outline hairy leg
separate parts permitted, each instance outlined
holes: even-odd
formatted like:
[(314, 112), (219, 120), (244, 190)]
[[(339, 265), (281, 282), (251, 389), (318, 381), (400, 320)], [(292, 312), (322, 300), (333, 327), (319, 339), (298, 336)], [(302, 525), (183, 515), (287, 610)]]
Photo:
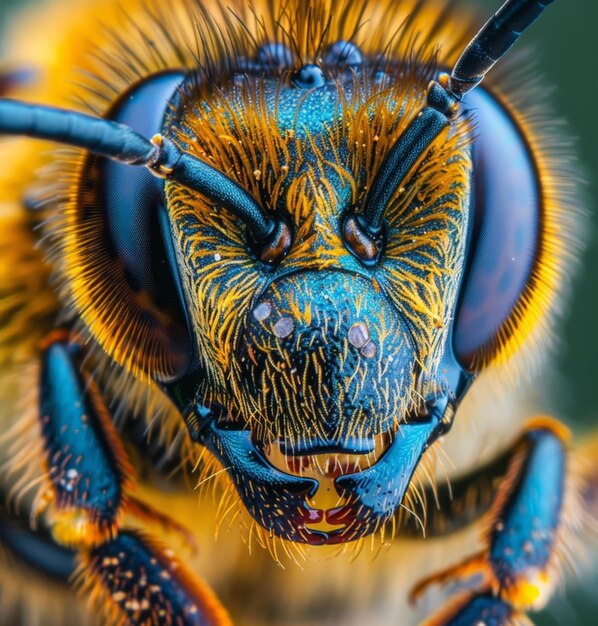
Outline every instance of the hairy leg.
[(55, 332), (43, 344), (39, 382), (39, 409), (35, 433), (27, 433), (37, 444), (22, 456), (21, 463), (42, 463), (43, 474), (32, 512), (33, 529), (18, 527), (8, 519), (3, 523), (5, 544), (20, 560), (47, 576), (52, 576), (57, 554), (64, 566), (59, 574), (89, 597), (96, 612), (105, 616), (105, 624), (121, 624), (226, 626), (231, 622), (211, 590), (185, 567), (170, 551), (146, 534), (123, 527), (124, 513), (152, 521), (188, 536), (182, 528), (132, 495), (135, 486), (132, 467), (98, 388), (83, 364), (82, 348), (65, 332)]
[[(582, 481), (574, 487), (569, 479), (575, 474), (581, 479), (581, 473), (572, 469), (567, 450), (568, 435), (563, 427), (555, 421), (541, 418), (532, 422), (511, 449), (480, 471), (480, 483), (497, 485), (491, 505), (486, 515), (486, 528), (483, 535), (484, 547), (482, 551), (421, 581), (413, 590), (411, 596), (414, 602), (432, 584), (444, 584), (468, 580), (474, 588), (448, 604), (438, 615), (427, 622), (427, 626), (466, 626), (483, 623), (495, 626), (530, 623), (525, 613), (545, 607), (552, 594), (566, 550), (564, 537), (579, 521), (580, 511), (572, 504), (576, 496), (582, 496)], [(489, 481), (492, 468), (496, 470), (497, 481)], [(475, 489), (475, 473), (468, 477)], [(450, 506), (447, 511), (450, 519)]]

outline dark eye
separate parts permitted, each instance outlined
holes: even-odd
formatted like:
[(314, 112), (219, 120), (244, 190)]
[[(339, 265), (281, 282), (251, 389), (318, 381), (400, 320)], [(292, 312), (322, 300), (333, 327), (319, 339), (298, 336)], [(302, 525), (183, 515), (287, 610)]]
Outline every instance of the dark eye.
[[(146, 168), (137, 168), (89, 154), (83, 170), (78, 191), (77, 210), (72, 213), (68, 227), (75, 244), (76, 255), (70, 261), (67, 270), (79, 286), (76, 295), (89, 319), (88, 324), (98, 336), (106, 336), (122, 359), (131, 359), (130, 367), (148, 372), (163, 380), (178, 376), (187, 368), (189, 357), (189, 342), (178, 274), (172, 255), (169, 227), (164, 209), (163, 181), (154, 177)], [(108, 118), (127, 125), (149, 138), (162, 130), (166, 113), (184, 77), (180, 72), (169, 72), (150, 77), (131, 88), (114, 103), (107, 114)]]
[(454, 349), (459, 360), (466, 368), (476, 368), (493, 357), (502, 344), (516, 332), (523, 310), (528, 304), (526, 295), (534, 286), (534, 272), (539, 252), (539, 230), (543, 207), (537, 167), (523, 132), (502, 105), (486, 91), (479, 89), (468, 94), (464, 100), (464, 111), (473, 113), (476, 126), (473, 150), (474, 166), (472, 182), (472, 229), (464, 280), (454, 328)]

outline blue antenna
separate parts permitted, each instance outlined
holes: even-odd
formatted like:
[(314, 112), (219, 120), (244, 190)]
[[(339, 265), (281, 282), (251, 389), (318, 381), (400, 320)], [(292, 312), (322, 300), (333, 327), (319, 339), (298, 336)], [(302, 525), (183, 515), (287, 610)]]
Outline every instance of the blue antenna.
[(187, 153), (181, 152), (172, 141), (159, 135), (149, 140), (127, 126), (112, 121), (75, 112), (46, 106), (34, 105), (12, 100), (0, 100), (0, 134), (20, 135), (49, 140), (85, 149), (95, 154), (131, 165), (145, 165), (155, 176), (171, 179), (190, 189), (201, 193), (245, 222), (257, 244), (274, 245), (278, 252), (279, 244), (285, 245), (290, 236), (283, 222), (279, 222), (265, 212), (245, 190), (221, 172), (207, 163)]

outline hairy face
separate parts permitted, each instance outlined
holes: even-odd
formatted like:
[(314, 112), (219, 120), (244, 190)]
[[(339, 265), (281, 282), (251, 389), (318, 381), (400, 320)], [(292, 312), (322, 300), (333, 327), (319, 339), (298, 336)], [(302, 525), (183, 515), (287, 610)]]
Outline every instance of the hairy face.
[[(68, 287), (67, 301), (83, 322), (79, 329), (139, 382), (157, 383), (176, 405), (162, 429), (175, 434), (186, 426), (192, 435), (185, 445), (195, 460), (204, 444), (219, 465), (250, 515), (269, 535), (305, 543), (342, 543), (370, 534), (392, 522), (423, 453), (436, 439), (464, 388), (451, 346), (453, 322), (469, 231), (471, 162), (469, 125), (456, 119), (421, 147), (413, 166), (393, 184), (378, 175), (426, 104), (429, 85), (467, 43), (467, 24), (446, 26), (441, 7), (382, 0), (375, 4), (344, 1), (338, 11), (333, 2), (295, 3), (256, 1), (251, 7), (240, 1), (234, 11), (174, 3), (172, 15), (148, 15), (139, 32), (156, 32), (169, 44), (162, 57), (156, 57), (151, 37), (143, 39), (148, 55), (133, 66), (122, 64), (107, 44), (101, 64), (114, 80), (129, 77), (128, 84), (103, 97), (110, 103), (106, 117), (135, 126), (146, 136), (158, 131), (182, 151), (214, 169), (247, 196), (267, 220), (285, 225), (289, 238), (275, 262), (265, 262), (248, 221), (238, 217), (227, 199), (192, 191), (175, 180), (135, 179), (100, 158), (89, 156), (77, 172), (56, 245)], [(372, 190), (384, 198), (374, 263), (367, 262), (369, 243), (358, 233)], [(126, 384), (123, 394), (131, 405), (145, 400), (139, 384)], [(447, 44), (440, 58), (435, 47), (440, 39)], [(193, 49), (193, 27), (202, 35)], [(98, 71), (99, 93), (107, 76)]]
[[(245, 432), (246, 444), (260, 459), (264, 472), (296, 478), (300, 495), (294, 503), (266, 481), (256, 490), (256, 478), (246, 466), (230, 469), (247, 507), (266, 528), (273, 528), (284, 538), (314, 542), (348, 540), (373, 532), (392, 517), (430, 435), (424, 428), (429, 406), (446, 391), (441, 366), (463, 265), (469, 191), (470, 156), (460, 132), (443, 133), (393, 195), (385, 214), (383, 251), (378, 264), (370, 269), (352, 254), (343, 237), (343, 221), (350, 210), (358, 212), (384, 158), (424, 103), (426, 76), (418, 80), (400, 64), (387, 63), (382, 70), (373, 63), (359, 68), (327, 66), (325, 83), (313, 89), (290, 71), (273, 77), (248, 71), (226, 77), (219, 86), (195, 84), (183, 95), (169, 131), (186, 150), (211, 163), (260, 200), (261, 207), (289, 225), (293, 240), (286, 258), (272, 268), (258, 259), (245, 225), (211, 201), (172, 183), (167, 189), (171, 222), (201, 370), (194, 399), (196, 406), (221, 406), (216, 429)], [(305, 519), (288, 511), (294, 507), (307, 513), (306, 496), (317, 489), (316, 467), (322, 479), (335, 480), (340, 506), (312, 513), (312, 521), (325, 516), (337, 529), (323, 533), (305, 527)], [(367, 507), (366, 502), (381, 479), (390, 495)], [(225, 465), (231, 466), (230, 452), (217, 436), (212, 448)], [(272, 520), (273, 502), (285, 512), (279, 523)], [(412, 446), (407, 441), (418, 427), (424, 429)], [(343, 511), (343, 522), (333, 522)]]
[[(575, 242), (565, 175), (540, 136), (543, 127), (516, 110), (519, 103), (505, 96), (506, 78), (468, 94), (458, 107), (444, 71), (452, 68), (474, 34), (469, 19), (445, 3), (410, 0), (312, 0), (232, 0), (232, 6), (193, 0), (174, 0), (169, 7), (147, 6), (128, 27), (112, 15), (119, 32), (97, 28), (97, 54), (83, 67), (90, 83), (78, 93), (111, 120), (126, 124), (145, 136), (161, 135), (176, 155), (204, 173), (193, 182), (175, 174), (179, 161), (158, 172), (166, 181), (96, 155), (56, 161), (66, 175), (50, 205), (46, 226), (49, 256), (57, 269), (66, 317), (78, 320), (77, 330), (101, 362), (118, 371), (117, 395), (125, 413), (143, 405), (165, 440), (184, 439), (181, 460), (216, 471), (268, 536), (310, 543), (347, 542), (383, 528), (408, 499), (412, 475), (425, 451), (450, 424), (452, 414), (475, 376), (490, 364), (500, 364), (524, 348), (532, 356), (544, 344)], [(285, 233), (270, 249), (262, 247), (272, 232)], [(445, 120), (432, 133), (427, 126), (437, 113)], [(330, 502), (317, 501), (322, 491), (334, 494)], [(231, 196), (245, 198), (244, 214)]]

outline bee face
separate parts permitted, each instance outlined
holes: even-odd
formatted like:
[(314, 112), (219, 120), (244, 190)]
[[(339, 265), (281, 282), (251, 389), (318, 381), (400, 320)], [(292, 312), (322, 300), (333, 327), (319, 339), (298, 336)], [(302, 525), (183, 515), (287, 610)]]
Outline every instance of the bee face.
[[(490, 612), (516, 618), (530, 604), (536, 609), (552, 591), (555, 566), (580, 526), (576, 512), (591, 503), (594, 478), (572, 455), (590, 457), (595, 445), (567, 450), (568, 432), (548, 418), (534, 419), (508, 448), (516, 420), (523, 418), (522, 397), (504, 391), (507, 376), (517, 382), (517, 367), (544, 342), (576, 241), (569, 192), (577, 184), (555, 152), (554, 127), (536, 117), (543, 90), (522, 84), (518, 58), (479, 82), (551, 1), (510, 0), (476, 33), (472, 12), (446, 0), (173, 0), (167, 5), (143, 0), (90, 0), (71, 7), (63, 55), (40, 64), (52, 87), (24, 87), (0, 100), (0, 134), (25, 135), (73, 146), (42, 157), (27, 140), (7, 144), (3, 181), (16, 182), (13, 201), (20, 241), (4, 241), (0, 280), (8, 323), (0, 348), (31, 347), (23, 383), (35, 381), (22, 420), (4, 436), (9, 473), (4, 481), (24, 502), (33, 488), (31, 519), (42, 514), (40, 530), (21, 528), (7, 511), (0, 512), (0, 536), (17, 560), (29, 556), (31, 546), (44, 546), (44, 554), (26, 564), (67, 579), (78, 559), (78, 581), (102, 620), (139, 622), (168, 614), (182, 622), (231, 623), (211, 593), (177, 558), (128, 524), (159, 525), (203, 546), (212, 523), (205, 489), (213, 490), (217, 528), (227, 531), (236, 519), (250, 551), (238, 557), (236, 532), (202, 558), (226, 602), (250, 588), (255, 616), (239, 605), (233, 617), (261, 622), (358, 621), (366, 614), (383, 622), (416, 620), (395, 584), (413, 581), (419, 558), (392, 558), (358, 574), (367, 584), (355, 594), (355, 575), (336, 560), (321, 569), (310, 557), (350, 555), (417, 536), (440, 537), (479, 523), (486, 526), (477, 555), (417, 583), (408, 599), (416, 599), (430, 583), (445, 583), (480, 572), (472, 589), (429, 622), (483, 621)], [(58, 75), (80, 57), (87, 85), (58, 87)], [(280, 556), (307, 562), (300, 577), (273, 574)], [(31, 220), (41, 223), (44, 250), (32, 260)], [(52, 162), (35, 185), (24, 179), (35, 159)], [(94, 115), (52, 107), (87, 98)], [(256, 563), (252, 547), (257, 541), (277, 563)], [(201, 511), (188, 488), (196, 473)], [(49, 298), (38, 306), (36, 284)], [(438, 557), (448, 562), (453, 542)], [(9, 75), (0, 89), (15, 89)], [(520, 351), (524, 357), (497, 368)]]
[[(340, 454), (381, 456), (409, 424), (420, 421), (447, 386), (438, 370), (445, 353), (461, 275), (468, 221), (470, 156), (463, 125), (444, 134), (396, 190), (387, 211), (375, 263), (360, 255), (345, 225), (352, 214), (358, 219), (369, 188), (389, 151), (422, 107), (429, 76), (424, 71), (411, 72), (405, 63), (368, 58), (354, 45), (341, 41), (330, 44), (320, 65), (310, 64), (297, 68), (290, 50), (281, 45), (265, 44), (246, 63), (248, 70), (226, 75), (205, 87), (195, 79), (182, 87), (179, 107), (170, 120), (169, 132), (188, 152), (211, 163), (253, 195), (268, 213), (287, 224), (292, 238), (285, 256), (272, 265), (263, 262), (244, 224), (210, 200), (173, 183), (167, 184), (168, 209), (199, 368), (193, 402), (203, 407), (216, 401), (223, 409), (215, 427), (245, 429), (263, 458), (273, 446), (287, 458), (286, 466), (306, 464), (304, 457), (323, 455), (329, 476), (340, 471), (332, 459)], [(354, 538), (379, 526), (395, 512), (389, 505), (382, 514), (370, 512), (368, 523), (351, 531)], [(273, 499), (268, 493), (262, 505)]]
[[(519, 349), (520, 337), (541, 321), (554, 296), (565, 240), (554, 234), (559, 210), (550, 189), (539, 189), (542, 166), (525, 126), (499, 94), (480, 88), (460, 101), (464, 83), (444, 75), (471, 37), (434, 4), (361, 1), (339, 19), (330, 2), (298, 3), (292, 16), (284, 3), (256, 3), (251, 10), (239, 5), (239, 18), (198, 7), (176, 18), (185, 24), (202, 23), (203, 48), (185, 57), (186, 42), (164, 52), (157, 67), (140, 59), (137, 78), (111, 101), (105, 116), (155, 140), (149, 169), (163, 179), (100, 156), (87, 155), (78, 166), (55, 237), (69, 311), (80, 321), (79, 331), (143, 384), (157, 384), (175, 403), (195, 442), (203, 443), (225, 467), (249, 513), (267, 530), (292, 541), (341, 542), (367, 535), (390, 521), (401, 503), (422, 454), (449, 425), (455, 409), (477, 371)], [(339, 495), (339, 508), (314, 511), (307, 503), (319, 480), (299, 470), (317, 456)], [(329, 533), (312, 532), (305, 523), (324, 517), (342, 529)], [(169, 27), (145, 16), (169, 42)], [(124, 67), (104, 59), (114, 75), (127, 75)], [(340, 469), (334, 458), (341, 453), (354, 457)], [(448, 51), (438, 57), (434, 49), (440, 40)]]

